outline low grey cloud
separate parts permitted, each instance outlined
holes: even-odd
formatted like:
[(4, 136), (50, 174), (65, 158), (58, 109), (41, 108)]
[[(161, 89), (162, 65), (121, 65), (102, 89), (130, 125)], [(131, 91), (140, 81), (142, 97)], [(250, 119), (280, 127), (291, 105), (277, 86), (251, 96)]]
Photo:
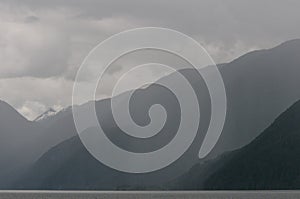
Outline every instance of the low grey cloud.
[[(65, 33), (57, 29), (56, 27), (41, 23), (32, 23), (34, 18), (30, 17), (31, 23), (28, 23), (28, 17), (25, 18), (25, 23), (21, 13), (13, 15), (2, 7), (1, 11), (0, 42), (0, 58), (1, 62), (0, 73), (0, 78), (9, 78), (29, 76), (36, 77), (49, 77), (61, 74), (65, 69), (69, 55), (69, 40)], [(29, 13), (24, 11), (24, 14)]]
[[(13, 1), (5, 0), (0, 0), (0, 80), (1, 84), (0, 88), (1, 98), (31, 117), (43, 111), (41, 107), (66, 106), (70, 103), (72, 85), (77, 71), (81, 63), (90, 50), (96, 45), (113, 34), (131, 28), (147, 26), (159, 26), (180, 31), (194, 38), (204, 46), (217, 63), (228, 62), (245, 53), (255, 49), (269, 48), (290, 39), (300, 38), (300, 15), (298, 9), (300, 5), (300, 1), (294, 0), (279, 1), (265, 0), (260, 1), (256, 0), (252, 1), (244, 0), (237, 1), (233, 0), (224, 1), (220, 0), (189, 0), (185, 1), (179, 0), (166, 1), (156, 0), (152, 1), (146, 0), (81, 0), (67, 1), (55, 0), (51, 1), (41, 0), (17, 0)], [(119, 73), (122, 69), (121, 65), (111, 70), (108, 78), (114, 78), (115, 73)], [(23, 85), (30, 85), (38, 88), (25, 90)], [(23, 92), (14, 94), (10, 89)], [(55, 95), (58, 93), (68, 93), (64, 95)], [(46, 92), (47, 88), (56, 88)], [(40, 108), (29, 108), (35, 106)], [(60, 86), (65, 84), (69, 86)]]
[(33, 119), (37, 116), (45, 111), (51, 107), (58, 109), (71, 105), (71, 98), (73, 82), (67, 80), (63, 78), (43, 78), (21, 77), (23, 78), (18, 78), (0, 79), (0, 93), (1, 99), (9, 103), (14, 106), (17, 110), (29, 119)]
[(25, 18), (24, 22), (29, 23), (34, 23), (39, 21), (39, 18), (35, 16), (29, 16)]

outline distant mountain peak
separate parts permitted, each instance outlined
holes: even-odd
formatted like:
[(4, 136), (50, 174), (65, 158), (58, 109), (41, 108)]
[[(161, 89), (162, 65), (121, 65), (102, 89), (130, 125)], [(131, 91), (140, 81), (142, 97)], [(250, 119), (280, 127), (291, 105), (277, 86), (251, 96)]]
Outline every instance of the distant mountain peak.
[(42, 114), (37, 117), (34, 121), (40, 121), (52, 116), (56, 115), (58, 111), (57, 111), (52, 108), (50, 108)]

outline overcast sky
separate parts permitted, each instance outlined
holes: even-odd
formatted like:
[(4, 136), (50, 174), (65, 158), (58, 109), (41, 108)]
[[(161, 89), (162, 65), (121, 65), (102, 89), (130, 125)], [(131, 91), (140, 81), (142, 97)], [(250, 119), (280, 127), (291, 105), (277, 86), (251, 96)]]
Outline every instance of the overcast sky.
[[(126, 29), (147, 26), (156, 26), (175, 29), (192, 37), (203, 45), (217, 63), (227, 62), (245, 53), (254, 49), (270, 48), (289, 39), (300, 38), (300, 1), (296, 0), (257, 0), (251, 1), (247, 0), (194, 0), (109, 0), (105, 1), (97, 0), (53, 0), (49, 1), (33, 0), (8, 1), (0, 0), (0, 98), (12, 105), (27, 118), (32, 119), (50, 107), (57, 109), (70, 105), (74, 77), (78, 68), (86, 55), (93, 47), (111, 35)], [(114, 73), (110, 73), (113, 78)]]

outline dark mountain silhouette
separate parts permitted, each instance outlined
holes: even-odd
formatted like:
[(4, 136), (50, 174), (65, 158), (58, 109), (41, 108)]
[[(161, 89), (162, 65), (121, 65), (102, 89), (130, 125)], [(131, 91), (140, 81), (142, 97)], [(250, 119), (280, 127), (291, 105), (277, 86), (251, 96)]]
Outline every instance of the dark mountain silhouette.
[(300, 93), (298, 87), (300, 80), (299, 76), (300, 72), (300, 39), (296, 39), (284, 43), (272, 49), (254, 51), (246, 54), (228, 64), (221, 66), (220, 68), (225, 84), (228, 102), (228, 108), (227, 119), (219, 142), (216, 146), (211, 154), (220, 154), (220, 152), (229, 151), (246, 145), (256, 137), (266, 128), (285, 110), (295, 102), (300, 99)]
[[(118, 182), (116, 179), (117, 172), (114, 174), (92, 157), (81, 143), (80, 139), (76, 136), (63, 142), (57, 146), (50, 149), (43, 157), (42, 156), (32, 168), (31, 173), (26, 174), (24, 178), (16, 187), (19, 189), (80, 189), (94, 189), (99, 188), (100, 182), (104, 189), (106, 187), (111, 188), (116, 186)], [(106, 175), (108, 175), (112, 178), (107, 178)]]
[[(149, 182), (145, 179), (131, 177), (129, 179), (127, 174), (113, 170), (100, 163), (95, 159), (93, 158), (82, 144), (78, 136), (75, 136), (54, 147), (50, 150), (34, 164), (29, 173), (26, 173), (23, 177), (21, 181), (14, 185), (14, 189), (29, 189), (38, 190), (38, 189), (55, 190), (108, 190), (127, 189), (133, 187), (137, 187), (141, 186), (148, 187)], [(156, 185), (156, 189), (160, 189), (160, 187)]]
[(65, 130), (65, 129), (71, 129), (74, 124), (72, 120), (72, 124), (67, 122), (73, 119), (65, 120), (61, 123), (58, 119), (54, 124), (48, 126), (39, 122), (29, 121), (20, 114), (12, 107), (8, 104), (0, 100), (0, 187), (5, 188), (12, 182), (30, 165), (38, 159), (38, 158), (52, 147), (76, 134), (74, 127), (72, 132)]
[(296, 190), (300, 188), (300, 122), (300, 101), (292, 106), (277, 118), (271, 126), (267, 128), (264, 132), (248, 145), (236, 151), (227, 153), (214, 160), (211, 160), (206, 163), (196, 165), (196, 166), (178, 180), (175, 187), (180, 187), (186, 189), (222, 190), (263, 190), (267, 189), (272, 190)]
[[(300, 57), (298, 53), (300, 49), (300, 40), (293, 40), (284, 43), (272, 49), (251, 52), (227, 64), (222, 64), (218, 66), (222, 75), (226, 89), (228, 102), (228, 113), (222, 136), (209, 157), (215, 157), (224, 152), (233, 150), (244, 146), (249, 143), (271, 124), (274, 119), (288, 107), (300, 98), (298, 87), (300, 83)], [(8, 155), (12, 160), (7, 159), (3, 165), (15, 165), (14, 160), (26, 157), (26, 164), (20, 160), (19, 166), (27, 165), (39, 159), (43, 154), (42, 160), (50, 160), (45, 157), (49, 148), (66, 143), (64, 141), (77, 135), (70, 107), (42, 120), (31, 122), (24, 120), (19, 130), (5, 130), (11, 128), (17, 128), (19, 120), (14, 123), (4, 122), (3, 129), (1, 124), (0, 140), (7, 140), (1, 147), (3, 152), (8, 151), (13, 152)], [(159, 148), (170, 140), (176, 131), (178, 126), (179, 108), (178, 103), (172, 94), (162, 87), (155, 84), (145, 89), (140, 89), (136, 91), (131, 105), (132, 117), (139, 124), (144, 125), (149, 122), (148, 109), (154, 102), (164, 105), (169, 114), (165, 128), (158, 135), (154, 146), (145, 141), (141, 143), (127, 136), (117, 127), (112, 118), (109, 99), (97, 101), (96, 106), (97, 114), (101, 121), (100, 122), (107, 131), (109, 138), (120, 146), (132, 150), (141, 149), (147, 151), (153, 148)], [(209, 122), (210, 112), (210, 102), (208, 92), (202, 78), (192, 70), (182, 70), (182, 74), (189, 80), (196, 92), (200, 102), (201, 117), (199, 138), (185, 155), (194, 157), (197, 153)], [(15, 139), (30, 141), (21, 143), (13, 150), (9, 150)], [(157, 81), (172, 81), (176, 84), (172, 74)], [(64, 166), (66, 160), (62, 158), (55, 160)], [(125, 93), (117, 97), (122, 106), (122, 96), (128, 95)], [(74, 160), (71, 165), (79, 164), (74, 153)], [(1, 111), (0, 118), (5, 117), (5, 113)], [(77, 148), (76, 143), (70, 148)], [(208, 66), (202, 70), (210, 70)], [(46, 184), (49, 178), (44, 178)], [(12, 140), (6, 138), (7, 134)], [(44, 163), (50, 165), (50, 161)], [(78, 107), (87, 106), (85, 104)]]
[[(0, 161), (0, 179), (6, 179), (4, 183), (3, 180), (0, 180), (0, 186), (10, 180), (10, 178), (6, 178), (7, 175), (14, 172), (18, 169), (20, 164), (29, 163), (26, 160), (31, 153), (34, 148), (31, 148), (31, 138), (36, 134), (30, 130), (34, 128), (31, 122), (26, 119), (21, 115), (12, 107), (8, 104), (0, 100)], [(27, 136), (23, 136), (23, 134)]]

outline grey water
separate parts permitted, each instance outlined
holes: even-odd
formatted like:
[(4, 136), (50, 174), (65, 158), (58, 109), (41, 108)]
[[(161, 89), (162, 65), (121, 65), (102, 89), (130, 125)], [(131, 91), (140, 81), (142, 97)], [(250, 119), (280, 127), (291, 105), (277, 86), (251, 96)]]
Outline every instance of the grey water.
[(9, 199), (13, 198), (32, 199), (38, 198), (49, 199), (59, 198), (64, 199), (82, 199), (80, 198), (89, 199), (115, 199), (120, 198), (125, 199), (146, 198), (153, 198), (157, 199), (164, 198), (175, 198), (192, 199), (196, 198), (205, 199), (232, 199), (236, 198), (243, 199), (263, 199), (267, 198), (278, 199), (283, 199), (290, 198), (288, 199), (300, 198), (300, 191), (153, 191), (149, 192), (143, 191), (85, 191), (0, 191), (0, 198)]

